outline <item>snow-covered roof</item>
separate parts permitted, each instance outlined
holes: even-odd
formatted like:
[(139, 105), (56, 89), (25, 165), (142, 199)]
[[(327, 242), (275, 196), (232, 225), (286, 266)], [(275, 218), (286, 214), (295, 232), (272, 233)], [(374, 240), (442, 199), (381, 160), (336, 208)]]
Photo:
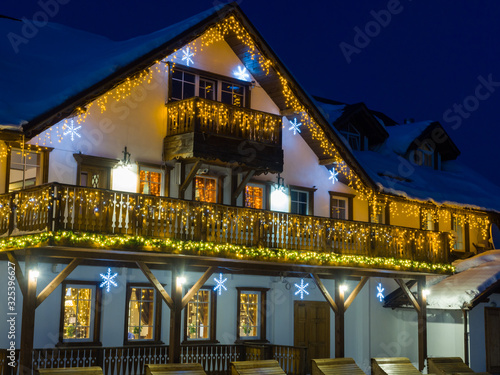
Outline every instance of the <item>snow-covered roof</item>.
[[(0, 39), (0, 88), (0, 124), (18, 128), (92, 86), (151, 51), (176, 38), (184, 32), (220, 10), (222, 6), (216, 6), (195, 16), (156, 32), (124, 41), (113, 41), (104, 37), (56, 24), (49, 23), (45, 26), (37, 29), (38, 33), (24, 43), (10, 43), (15, 37)], [(14, 35), (22, 36), (23, 21), (0, 17), (0, 34), (5, 36)]]
[(443, 309), (460, 309), (464, 307), (473, 307), (471, 305), (476, 298), (483, 294), (495, 283), (500, 280), (500, 250), (492, 250), (462, 261), (458, 261), (456, 265), (457, 273), (441, 280), (429, 287), (430, 293), (427, 299), (428, 303), (428, 308)]
[(413, 142), (416, 139), (428, 128), (432, 121), (425, 121), (421, 122), (387, 127), (386, 129), (389, 134), (389, 138), (387, 140), (387, 146), (391, 149), (396, 153), (400, 155), (404, 155), (407, 151), (409, 147)]

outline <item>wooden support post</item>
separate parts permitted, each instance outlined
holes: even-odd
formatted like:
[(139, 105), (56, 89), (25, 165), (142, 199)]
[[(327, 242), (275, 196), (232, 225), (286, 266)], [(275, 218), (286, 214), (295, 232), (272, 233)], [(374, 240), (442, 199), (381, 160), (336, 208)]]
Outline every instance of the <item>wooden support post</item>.
[(147, 265), (143, 262), (135, 262), (147, 278), (155, 288), (160, 294), (162, 298), (170, 309), (172, 309), (174, 304), (173, 300), (170, 296), (165, 290), (163, 286), (154, 275)]
[[(179, 188), (179, 198), (184, 199), (184, 194), (187, 188), (192, 181), (196, 175), (197, 172), (200, 168), (202, 164), (202, 160), (197, 160), (188, 175)], [(181, 167), (184, 168), (184, 166)]]
[(462, 309), (463, 314), (464, 330), (464, 361), (467, 366), (469, 366), (469, 344), (468, 323), (468, 310), (466, 309)]
[(425, 278), (423, 278), (418, 281), (418, 299), (420, 310), (418, 313), (418, 344), (419, 370), (423, 371), (427, 357), (427, 314), (426, 307), (427, 305), (426, 296), (424, 292), (425, 286)]
[(36, 300), (36, 308), (58, 287), (75, 268), (81, 263), (82, 259), (80, 258), (75, 258), (43, 289), (38, 296)]
[(192, 298), (200, 289), (210, 277), (216, 270), (216, 267), (209, 267), (207, 270), (201, 277), (186, 294), (182, 299), (182, 309), (186, 307), (189, 302)]
[(335, 358), (345, 358), (345, 331), (344, 333), (345, 325), (345, 315), (344, 296), (345, 290), (342, 288), (344, 280), (342, 279), (335, 279), (335, 302), (337, 306), (338, 310), (335, 316)]
[(321, 292), (334, 312), (336, 315), (338, 311), (338, 306), (331, 296), (330, 294), (320, 279), (317, 274), (311, 273), (310, 275), (315, 282)]
[(247, 184), (256, 172), (253, 170), (249, 170), (243, 179), (234, 191), (231, 197), (231, 203), (233, 206), (236, 205), (236, 201), (245, 188)]
[(173, 307), (171, 308), (170, 319), (170, 332), (169, 351), (170, 363), (180, 363), (181, 325), (182, 301), (182, 285), (177, 282), (177, 278), (181, 275), (182, 271), (177, 263), (172, 264), (172, 288), (171, 292), (173, 301)]
[(19, 375), (32, 375), (32, 355), (34, 340), (34, 333), (36, 301), (36, 297), (37, 279), (29, 275), (31, 270), (37, 267), (36, 261), (28, 251), (25, 257), (25, 272), (27, 280), (26, 292), (23, 297), (21, 332), (20, 354), (19, 365)]
[(18, 284), (22, 294), (23, 294), (24, 297), (26, 294), (26, 280), (24, 276), (21, 268), (17, 259), (12, 252), (6, 252), (9, 262), (10, 262), (14, 265), (15, 269), (15, 273)]

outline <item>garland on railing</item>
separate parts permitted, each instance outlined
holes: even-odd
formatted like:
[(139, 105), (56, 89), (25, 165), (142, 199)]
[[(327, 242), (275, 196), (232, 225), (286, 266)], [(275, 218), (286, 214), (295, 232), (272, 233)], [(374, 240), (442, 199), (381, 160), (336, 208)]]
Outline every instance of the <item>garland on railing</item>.
[(72, 246), (113, 249), (141, 250), (177, 254), (207, 256), (245, 260), (267, 261), (296, 264), (331, 266), (342, 266), (372, 268), (378, 268), (408, 271), (442, 273), (455, 273), (455, 267), (448, 264), (432, 263), (402, 259), (353, 255), (343, 255), (331, 253), (310, 252), (280, 249), (259, 248), (228, 244), (217, 244), (200, 241), (186, 241), (166, 239), (155, 239), (139, 236), (94, 234), (90, 233), (76, 233), (68, 231), (61, 231), (7, 238), (0, 241), (0, 251), (5, 251), (30, 247), (43, 246)]

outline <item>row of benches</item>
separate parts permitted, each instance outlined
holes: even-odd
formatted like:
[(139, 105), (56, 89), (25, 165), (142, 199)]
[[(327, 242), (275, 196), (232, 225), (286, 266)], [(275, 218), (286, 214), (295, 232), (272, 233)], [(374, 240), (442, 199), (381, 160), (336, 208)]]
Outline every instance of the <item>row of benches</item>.
[[(358, 367), (352, 358), (341, 358), (337, 359), (318, 359), (312, 360), (312, 375), (364, 375), (363, 371)], [(398, 357), (391, 358), (373, 358), (371, 363), (372, 375), (422, 375), (412, 364), (408, 358)], [(231, 375), (286, 375), (276, 360), (264, 360), (262, 361), (243, 361), (231, 363)], [(454, 357), (450, 358), (428, 358), (428, 369), (430, 374), (441, 375), (465, 375), (474, 373), (460, 358)], [(207, 375), (199, 363), (192, 364), (149, 364), (145, 366), (145, 375)], [(40, 375), (60, 375), (64, 374), (83, 375), (103, 375), (103, 370), (99, 367), (81, 368), (39, 369)], [(475, 373), (484, 375), (489, 373)]]

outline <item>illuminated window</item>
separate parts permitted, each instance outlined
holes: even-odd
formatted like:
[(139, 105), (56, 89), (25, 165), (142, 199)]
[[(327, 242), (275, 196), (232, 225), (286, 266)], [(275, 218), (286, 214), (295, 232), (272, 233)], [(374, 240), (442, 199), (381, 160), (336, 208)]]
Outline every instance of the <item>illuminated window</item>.
[(258, 209), (262, 209), (263, 207), (263, 194), (264, 190), (263, 187), (254, 186), (250, 185), (247, 185), (245, 189), (245, 207)]
[(345, 220), (349, 219), (348, 218), (348, 199), (343, 197), (338, 197), (332, 196), (331, 199), (331, 218)]
[(424, 230), (434, 231), (438, 230), (438, 228), (437, 215), (432, 212), (428, 211), (426, 212), (424, 211), (422, 218), (422, 226)]
[(153, 340), (155, 337), (154, 333), (155, 327), (155, 291), (153, 287), (144, 287), (130, 286), (128, 292), (129, 301), (128, 299), (127, 336), (127, 341), (140, 340)]
[(215, 340), (215, 314), (216, 296), (211, 287), (203, 287), (195, 294), (189, 302), (185, 310), (185, 328), (184, 337), (186, 341), (193, 340)]
[(195, 200), (200, 201), (212, 203), (217, 203), (217, 180), (214, 178), (197, 176), (195, 179)]
[(291, 213), (305, 215), (309, 214), (309, 192), (295, 189), (291, 188), (290, 190), (291, 196)]
[(385, 204), (381, 203), (377, 203), (374, 205), (369, 204), (370, 212), (370, 221), (371, 223), (384, 224), (385, 222)]
[(139, 192), (142, 194), (148, 194), (158, 196), (162, 195), (162, 171), (158, 170), (140, 167), (139, 177), (140, 181), (140, 188)]
[(464, 251), (466, 250), (465, 241), (465, 230), (464, 217), (454, 215), (452, 221), (452, 229), (454, 237), (454, 250), (460, 251)]
[(62, 287), (61, 319), (60, 322), (60, 342), (77, 342), (94, 343), (99, 341), (99, 325), (100, 315), (98, 314), (101, 295), (101, 290), (97, 287), (97, 283), (79, 282), (71, 281), (73, 282), (63, 282)]
[(200, 77), (199, 82), (199, 97), (212, 100), (216, 100), (217, 99), (216, 92), (217, 83), (216, 81)]
[(47, 181), (42, 181), (42, 153), (24, 150), (24, 155), (22, 150), (18, 148), (12, 148), (10, 155), (9, 178), (8, 190), (9, 192), (18, 190), (32, 186), (39, 185)]
[(245, 86), (227, 82), (222, 82), (221, 91), (221, 102), (234, 105), (240, 107), (244, 107), (244, 87)]
[(238, 316), (237, 339), (242, 341), (249, 340), (266, 340), (266, 316), (265, 312), (266, 304), (266, 293), (268, 289), (264, 288), (237, 288), (238, 292)]

